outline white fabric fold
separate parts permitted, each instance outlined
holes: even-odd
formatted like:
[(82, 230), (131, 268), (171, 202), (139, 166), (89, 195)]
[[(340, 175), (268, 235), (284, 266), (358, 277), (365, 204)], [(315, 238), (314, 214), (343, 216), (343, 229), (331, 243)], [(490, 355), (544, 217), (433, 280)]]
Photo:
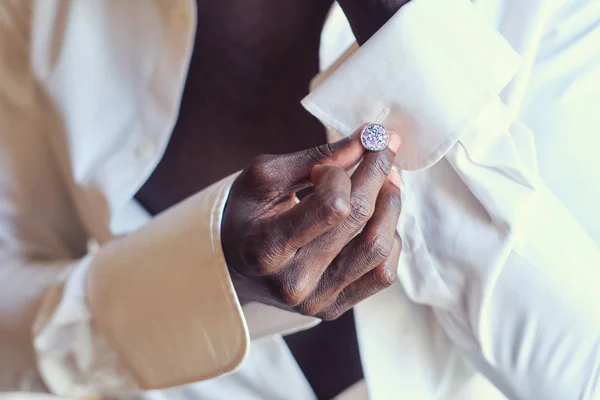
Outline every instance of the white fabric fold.
[[(516, 113), (504, 104), (500, 93), (518, 71), (519, 58), (467, 0), (414, 0), (386, 24), (376, 35), (327, 78), (303, 101), (306, 108), (328, 125), (346, 135), (361, 124), (377, 118), (386, 107), (390, 111), (381, 122), (404, 138), (396, 163), (402, 169), (403, 211), (397, 228), (404, 242), (398, 278), (405, 292), (404, 300), (423, 305), (420, 316), (410, 318), (407, 324), (428, 320), (430, 334), (444, 332), (444, 336), (430, 342), (430, 354), (422, 347), (428, 342), (414, 341), (392, 322), (385, 327), (362, 325), (359, 334), (367, 340), (380, 336), (370, 331), (389, 328), (408, 343), (398, 344), (395, 356), (422, 369), (427, 374), (413, 389), (410, 379), (400, 379), (387, 386), (376, 377), (388, 376), (381, 366), (391, 365), (380, 361), (388, 348), (375, 342), (362, 344), (366, 373), (377, 381), (370, 392), (374, 398), (402, 398), (409, 393), (417, 393), (419, 398), (453, 398), (458, 392), (470, 393), (466, 385), (475, 381), (475, 370), (483, 374), (511, 400), (544, 399), (551, 400), (596, 399), (600, 366), (600, 316), (594, 301), (600, 282), (600, 249), (537, 175), (536, 154), (532, 132), (514, 120)], [(368, 301), (359, 307), (357, 324), (368, 319)], [(457, 349), (475, 368), (453, 358)], [(440, 364), (448, 367), (436, 376)], [(409, 312), (397, 316), (404, 321)], [(487, 398), (485, 387), (479, 398)]]
[[(464, 357), (512, 399), (572, 400), (597, 398), (600, 318), (597, 308), (598, 267), (597, 168), (597, 83), (600, 9), (596, 0), (571, 1), (505, 0), (412, 0), (397, 16), (304, 102), (308, 109), (344, 134), (388, 110), (384, 123), (404, 135), (404, 146), (398, 161), (404, 172), (403, 252), (400, 278), (405, 294), (390, 301), (384, 296), (398, 294), (392, 289), (359, 305), (357, 312), (364, 370), (372, 399), (411, 398), (422, 400), (497, 399), (497, 392), (464, 361)], [(198, 314), (179, 324), (223, 341), (233, 338), (216, 362), (209, 356), (215, 376), (236, 367), (231, 359), (244, 335), (243, 323), (222, 263), (199, 281), (187, 273), (190, 253), (181, 249), (194, 243), (222, 262), (215, 231), (193, 227), (193, 217), (202, 213), (206, 227), (213, 222), (211, 195), (204, 194), (178, 212), (172, 222), (137, 221), (146, 228), (121, 230), (139, 249), (112, 243), (117, 215), (157, 163), (175, 122), (194, 38), (195, 1), (95, 2), (27, 0), (0, 2), (0, 157), (0, 390), (99, 392), (123, 391), (155, 373), (161, 379), (145, 382), (153, 386), (197, 378), (186, 369), (200, 363), (202, 338), (194, 336), (178, 366), (157, 356), (172, 344), (176, 354), (183, 354), (184, 342), (168, 339), (171, 320), (149, 332), (123, 329), (124, 325), (148, 321), (146, 314), (125, 321), (126, 309), (142, 306), (122, 285), (114, 295), (132, 299), (114, 313), (122, 324), (107, 336), (123, 339), (132, 352), (114, 351), (97, 328), (85, 294), (86, 272), (120, 257), (128, 270), (156, 274), (159, 257), (152, 257), (148, 264), (135, 262), (153, 254), (146, 239), (159, 237), (156, 226), (190, 239), (197, 228), (208, 235), (162, 251), (172, 251), (168, 264), (182, 273), (166, 283), (180, 279), (192, 292), (223, 305), (213, 290), (220, 285), (229, 311), (197, 324)], [(144, 398), (232, 397), (261, 399), (282, 391), (281, 380), (268, 378), (273, 374), (301, 374), (289, 354), (273, 363), (272, 353), (261, 353), (270, 345), (256, 346), (256, 363), (215, 381), (138, 394)], [(277, 329), (288, 331), (307, 323), (252, 303), (244, 311), (251, 337), (267, 336)], [(151, 300), (151, 315), (188, 315), (177, 302)], [(520, 114), (535, 131), (543, 180), (538, 177), (533, 135), (513, 119)], [(149, 351), (151, 336), (158, 338), (149, 355), (150, 365), (123, 365), (139, 356), (133, 350)], [(523, 68), (506, 42), (484, 21), (491, 21), (523, 58)], [(31, 329), (44, 289), (53, 288), (39, 312), (32, 339)], [(85, 252), (89, 239), (102, 243), (97, 252)], [(498, 100), (497, 95), (516, 69), (518, 73)], [(236, 326), (211, 331), (226, 319)], [(47, 384), (40, 382), (34, 349)], [(237, 383), (220, 392), (222, 382)], [(297, 388), (290, 379), (283, 390)], [(221, 273), (219, 284), (211, 278)], [(171, 314), (162, 307), (175, 306)]]
[(397, 167), (407, 170), (417, 170), (430, 166), (441, 158), (456, 141), (461, 132), (502, 89), (514, 75), (518, 67), (520, 58), (497, 32), (482, 20), (468, 0), (415, 0), (400, 9), (375, 35), (303, 100), (304, 107), (324, 123), (347, 136), (365, 122), (373, 122), (389, 110), (384, 120), (378, 122), (399, 133), (403, 141), (397, 157)]
[(74, 264), (74, 270), (46, 296), (34, 330), (40, 371), (52, 392), (65, 395), (101, 394), (169, 387), (203, 380), (234, 370), (246, 355), (249, 338), (238, 301), (228, 274), (220, 242), (220, 229), (222, 213), (234, 175), (219, 182), (160, 215), (138, 230), (101, 246), (97, 252)]

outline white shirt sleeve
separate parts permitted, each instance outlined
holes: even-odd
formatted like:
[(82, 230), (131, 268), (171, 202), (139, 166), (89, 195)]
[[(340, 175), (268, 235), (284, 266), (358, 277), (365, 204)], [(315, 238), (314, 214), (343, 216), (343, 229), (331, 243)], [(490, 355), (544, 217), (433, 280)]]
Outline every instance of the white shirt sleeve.
[(248, 334), (234, 290), (229, 278), (220, 243), (220, 221), (227, 194), (233, 177), (229, 177), (161, 214), (139, 230), (101, 246), (97, 252), (73, 263), (71, 272), (46, 295), (34, 329), (34, 342), (40, 370), (51, 391), (58, 394), (84, 394), (167, 387), (208, 379), (232, 370), (239, 365), (246, 353)]
[[(0, 20), (0, 199), (0, 390), (49, 391), (68, 397), (165, 387), (207, 379), (231, 371), (239, 365), (246, 353), (249, 339), (241, 309), (229, 277), (220, 242), (221, 216), (234, 175), (200, 192), (155, 218), (137, 231), (117, 238), (107, 238), (94, 253), (87, 250), (90, 233), (81, 219), (107, 225), (110, 215), (81, 215), (77, 188), (69, 187), (68, 161), (60, 158), (48, 137), (57, 137), (56, 126), (45, 111), (48, 107), (29, 66), (29, 48), (26, 36), (28, 23), (27, 4)], [(123, 169), (136, 166), (123, 164)]]
[(404, 242), (398, 278), (412, 301), (434, 307), (438, 322), (463, 354), (510, 399), (537, 399), (560, 400), (600, 398), (596, 388), (600, 364), (600, 309), (596, 306), (600, 284), (600, 249), (537, 175), (532, 133), (514, 119), (513, 113), (502, 103), (500, 93), (518, 70), (520, 59), (500, 35), (485, 23), (468, 0), (414, 0), (403, 8), (371, 39), (304, 100), (305, 107), (327, 125), (347, 135), (363, 123), (377, 119), (403, 136), (403, 144), (395, 164), (403, 170), (403, 213), (398, 228)]
[[(68, 217), (70, 202), (60, 200), (60, 182), (53, 180), (52, 168), (30, 174), (26, 172), (30, 157), (40, 146), (25, 146), (27, 139), (0, 135), (3, 140), (0, 148), (8, 157), (2, 157), (0, 172), (0, 340), (2, 348), (0, 383), (3, 389), (44, 390), (36, 381), (37, 370), (49, 392), (67, 396), (119, 393), (126, 391), (167, 387), (208, 379), (236, 369), (246, 354), (249, 338), (242, 311), (229, 278), (220, 243), (220, 219), (233, 176), (217, 183), (162, 214), (137, 231), (101, 245), (97, 251), (78, 258), (72, 257), (84, 250), (77, 236), (83, 234), (73, 219)], [(29, 196), (39, 189), (30, 184), (35, 175), (48, 179), (49, 185), (41, 203)], [(53, 156), (41, 155), (37, 162), (42, 164)], [(38, 215), (29, 205), (42, 207), (37, 212), (55, 212)], [(19, 203), (14, 193), (26, 194)]]
[[(81, 197), (82, 189), (74, 186), (68, 156), (56, 151), (53, 140), (60, 140), (62, 125), (31, 66), (34, 61), (31, 27), (35, 25), (32, 2), (2, 2), (0, 8), (0, 391), (50, 391), (60, 395), (77, 396), (161, 387), (203, 380), (233, 370), (247, 353), (248, 335), (239, 304), (230, 281), (221, 248), (219, 231), (221, 215), (233, 177), (229, 177), (172, 208), (134, 233), (118, 238), (105, 238), (96, 252), (88, 252), (89, 225), (105, 225), (107, 233), (110, 215), (92, 207), (97, 213), (83, 213), (80, 206), (91, 199)], [(90, 139), (86, 131), (77, 131), (78, 144)], [(96, 186), (95, 197), (102, 204), (103, 187)], [(139, 167), (132, 163), (121, 163), (122, 169)], [(79, 153), (84, 161), (89, 153)], [(54, 4), (45, 1), (40, 7)], [(78, 108), (63, 113), (82, 111)]]
[[(120, 114), (121, 109), (134, 108), (128, 101), (112, 103), (111, 98), (143, 97), (133, 84), (122, 86), (111, 71), (122, 69), (108, 55), (120, 59), (119, 50), (148, 67), (146, 56), (131, 54), (119, 46), (107, 50), (104, 40), (97, 40), (103, 32), (123, 32), (110, 23), (126, 15), (116, 2), (101, 12), (80, 2), (61, 8), (57, 2), (0, 2), (0, 390), (45, 391), (71, 396), (120, 393), (130, 390), (162, 388), (216, 377), (237, 368), (247, 352), (249, 337), (257, 338), (314, 324), (316, 320), (252, 303), (241, 309), (228, 274), (220, 242), (220, 219), (234, 176), (228, 177), (180, 203), (134, 232), (111, 238), (111, 214), (121, 207), (106, 207), (110, 195), (135, 192), (135, 183), (151, 164), (143, 153), (131, 158), (144, 142), (129, 125), (119, 127), (119, 121), (143, 120), (142, 124), (155, 124), (154, 116), (171, 121), (184, 64), (180, 53), (194, 32), (178, 27), (186, 19), (174, 19), (169, 26), (175, 38), (159, 43), (174, 52), (158, 58), (172, 61), (156, 68), (158, 84), (151, 90), (161, 101), (143, 101), (143, 105), (161, 103), (160, 112), (148, 105), (146, 121), (137, 112)], [(123, 157), (113, 157), (110, 165), (94, 151), (104, 143), (104, 130), (89, 129), (85, 114), (94, 118), (109, 112), (113, 143), (99, 153), (122, 152)], [(79, 74), (82, 50), (104, 54), (90, 64), (93, 86), (81, 88)], [(47, 53), (51, 66), (56, 98), (50, 97), (42, 81)], [(141, 12), (147, 19), (160, 14), (164, 6), (150, 4)], [(82, 186), (81, 176), (88, 176), (91, 163), (102, 177)], [(86, 18), (98, 11), (95, 29), (87, 29)], [(87, 247), (90, 237), (102, 242), (94, 252)], [(167, 7), (173, 16), (189, 16), (176, 7)], [(60, 37), (48, 40), (53, 23)], [(94, 107), (102, 102), (107, 108), (100, 111)], [(152, 52), (157, 50), (143, 45), (139, 48)], [(60, 75), (54, 67), (65, 66)], [(106, 92), (92, 89), (107, 86)], [(61, 42), (60, 51), (52, 45)], [(67, 125), (70, 135), (63, 135)]]

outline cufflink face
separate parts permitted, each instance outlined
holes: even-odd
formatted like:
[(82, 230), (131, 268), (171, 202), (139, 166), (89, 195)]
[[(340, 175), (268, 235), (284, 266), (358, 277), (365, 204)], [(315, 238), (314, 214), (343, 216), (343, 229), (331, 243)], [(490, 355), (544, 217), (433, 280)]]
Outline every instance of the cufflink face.
[(385, 127), (379, 124), (370, 124), (365, 127), (362, 131), (360, 136), (363, 147), (370, 151), (380, 151), (386, 148), (389, 142), (389, 135)]

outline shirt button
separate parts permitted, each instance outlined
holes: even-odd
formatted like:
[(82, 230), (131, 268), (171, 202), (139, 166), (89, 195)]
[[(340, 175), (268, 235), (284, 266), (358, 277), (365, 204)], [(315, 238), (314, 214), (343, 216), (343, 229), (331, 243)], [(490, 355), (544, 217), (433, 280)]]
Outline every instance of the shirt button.
[(140, 158), (146, 158), (150, 156), (154, 153), (154, 147), (151, 143), (147, 142), (139, 145), (136, 149), (135, 154)]

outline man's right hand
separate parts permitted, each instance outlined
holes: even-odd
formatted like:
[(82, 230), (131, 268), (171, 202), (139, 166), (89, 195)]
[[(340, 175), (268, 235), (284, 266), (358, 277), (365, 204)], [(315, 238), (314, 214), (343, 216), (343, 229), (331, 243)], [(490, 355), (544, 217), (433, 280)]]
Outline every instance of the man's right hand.
[[(336, 318), (362, 300), (391, 285), (395, 279), (401, 248), (401, 242), (396, 227), (401, 208), (400, 177), (391, 167), (400, 143), (399, 135), (391, 132), (390, 145), (381, 152), (366, 152), (360, 143), (359, 132), (338, 142), (286, 155), (266, 155), (257, 157), (241, 174), (234, 183), (225, 209), (222, 225), (222, 243), (230, 274), (241, 302), (255, 301), (327, 320)], [(295, 192), (312, 185), (315, 191), (298, 202)], [(347, 172), (363, 158), (351, 177)]]

